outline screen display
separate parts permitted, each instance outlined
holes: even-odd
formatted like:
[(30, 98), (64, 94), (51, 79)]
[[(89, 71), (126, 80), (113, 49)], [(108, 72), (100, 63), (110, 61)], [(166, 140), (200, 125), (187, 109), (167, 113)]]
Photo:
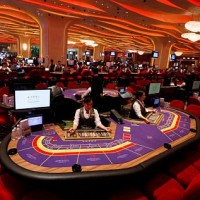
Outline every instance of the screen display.
[(174, 61), (176, 59), (176, 55), (175, 54), (171, 54), (171, 56), (170, 60)]
[(193, 81), (192, 90), (198, 90), (200, 87), (200, 81)]
[(111, 56), (115, 56), (116, 55), (115, 52), (111, 52), (110, 55)]
[(105, 53), (103, 51), (101, 54), (100, 52), (100, 56), (105, 56)]
[(14, 95), (14, 99), (15, 110), (22, 109), (30, 109), (45, 108), (49, 108), (50, 106), (50, 89), (42, 89), (40, 90), (15, 90)]
[(125, 88), (121, 88), (119, 92), (121, 93), (125, 93), (126, 91), (126, 89)]
[(33, 59), (27, 59), (27, 64), (33, 64), (34, 60), (33, 62)]
[(86, 56), (89, 56), (90, 54), (89, 50), (88, 52), (87, 50), (85, 53)]
[(158, 58), (159, 56), (159, 52), (157, 51), (152, 51), (152, 57), (154, 58)]
[(159, 98), (155, 98), (154, 101), (154, 106), (156, 106), (160, 104), (160, 99)]
[(149, 88), (148, 94), (150, 95), (154, 94), (158, 94), (160, 91), (160, 89), (161, 83), (150, 83)]
[(38, 116), (33, 116), (28, 118), (28, 126), (33, 126), (42, 125), (43, 123), (43, 119), (42, 115)]

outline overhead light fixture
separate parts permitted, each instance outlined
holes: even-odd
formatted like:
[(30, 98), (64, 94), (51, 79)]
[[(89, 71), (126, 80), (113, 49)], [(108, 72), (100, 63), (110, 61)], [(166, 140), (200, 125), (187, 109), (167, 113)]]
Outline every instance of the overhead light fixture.
[(89, 46), (95, 47), (99, 45), (95, 43), (93, 44), (92, 44)]
[(25, 52), (27, 49), (27, 44), (25, 43), (23, 43), (22, 47)]
[(195, 33), (184, 33), (180, 36), (186, 39), (188, 39), (193, 42), (195, 42), (199, 40), (200, 40), (200, 35)]
[(136, 53), (138, 51), (136, 50), (128, 50), (128, 52), (132, 53)]
[(198, 21), (189, 21), (185, 24), (185, 28), (189, 30), (189, 31), (196, 32), (200, 32), (200, 22)]
[(139, 56), (140, 55), (143, 55), (144, 53), (144, 51), (138, 51)]
[(180, 56), (184, 53), (180, 51), (175, 51), (177, 52), (174, 52), (176, 56)]
[(76, 42), (70, 41), (66, 42), (69, 44), (76, 44)]

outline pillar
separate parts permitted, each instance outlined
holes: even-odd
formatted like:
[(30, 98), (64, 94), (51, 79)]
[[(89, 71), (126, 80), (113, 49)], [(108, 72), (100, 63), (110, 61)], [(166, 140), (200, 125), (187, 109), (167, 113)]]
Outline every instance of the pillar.
[(171, 48), (173, 46), (174, 42), (169, 40), (169, 38), (154, 38), (153, 40), (154, 46), (154, 50), (155, 50), (159, 52), (159, 58), (152, 58), (151, 61), (151, 66), (154, 65), (159, 65), (157, 66), (161, 69), (165, 69), (168, 68), (169, 64)]
[(30, 37), (26, 36), (19, 35), (18, 38), (18, 45), (19, 49), (18, 50), (18, 54), (22, 56), (23, 58), (27, 58), (31, 57), (31, 47), (30, 43), (31, 39)]
[(82, 60), (84, 58), (85, 60), (85, 56), (83, 56), (83, 52), (84, 54), (86, 50), (86, 46), (84, 45), (82, 45), (78, 47), (77, 58), (78, 60)]
[(94, 48), (93, 57), (95, 61), (98, 61), (103, 59), (103, 57), (99, 54), (103, 52), (104, 52), (104, 46), (103, 45), (99, 45), (95, 47)]
[(68, 21), (63, 17), (58, 16), (54, 16), (49, 14), (48, 16), (44, 16), (40, 19), (41, 31), (41, 46), (40, 44), (41, 52), (41, 57), (45, 58), (45, 65), (49, 64), (51, 59), (53, 59), (55, 63), (57, 63), (59, 59), (60, 60), (62, 64), (67, 64), (67, 26), (69, 25), (70, 21)]

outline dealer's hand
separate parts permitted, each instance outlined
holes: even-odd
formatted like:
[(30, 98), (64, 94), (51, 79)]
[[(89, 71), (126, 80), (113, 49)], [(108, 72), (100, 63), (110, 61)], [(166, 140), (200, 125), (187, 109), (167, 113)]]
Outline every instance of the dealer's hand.
[(68, 134), (69, 132), (71, 136), (72, 135), (75, 133), (76, 129), (72, 128), (71, 127), (68, 131)]

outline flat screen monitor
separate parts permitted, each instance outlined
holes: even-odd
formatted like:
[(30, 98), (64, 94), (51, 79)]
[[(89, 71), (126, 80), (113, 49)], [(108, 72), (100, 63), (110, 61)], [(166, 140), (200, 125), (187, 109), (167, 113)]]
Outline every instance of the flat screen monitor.
[(122, 88), (118, 91), (123, 94), (124, 93), (126, 92), (126, 88)]
[(160, 98), (155, 98), (153, 103), (153, 107), (158, 107), (160, 104)]
[(104, 55), (105, 57), (105, 53), (103, 52), (101, 52), (100, 55), (101, 56), (103, 57)]
[(90, 52), (88, 51), (86, 51), (85, 54), (86, 56), (90, 56)]
[(159, 94), (160, 93), (160, 89), (161, 83), (150, 83), (149, 87), (148, 94), (149, 95)]
[(199, 90), (200, 86), (200, 81), (193, 81), (192, 88), (192, 90)]
[(115, 56), (116, 54), (113, 50), (111, 53), (110, 51), (110, 56)]
[(15, 90), (14, 95), (14, 102), (15, 110), (32, 109), (46, 108), (50, 108), (50, 89), (43, 89), (39, 90), (35, 89), (33, 90)]
[(34, 62), (34, 60), (32, 59), (27, 59), (27, 64), (33, 64)]
[(170, 59), (172, 61), (176, 60), (176, 55), (175, 54), (171, 54)]
[(34, 115), (32, 116), (28, 116), (28, 126), (32, 126), (41, 125), (43, 124), (43, 119), (42, 115)]
[(38, 131), (42, 130), (43, 126), (43, 116), (41, 115), (32, 115), (28, 116), (28, 125), (31, 129), (32, 132)]
[(159, 52), (157, 51), (152, 51), (152, 57), (155, 58), (159, 58)]

